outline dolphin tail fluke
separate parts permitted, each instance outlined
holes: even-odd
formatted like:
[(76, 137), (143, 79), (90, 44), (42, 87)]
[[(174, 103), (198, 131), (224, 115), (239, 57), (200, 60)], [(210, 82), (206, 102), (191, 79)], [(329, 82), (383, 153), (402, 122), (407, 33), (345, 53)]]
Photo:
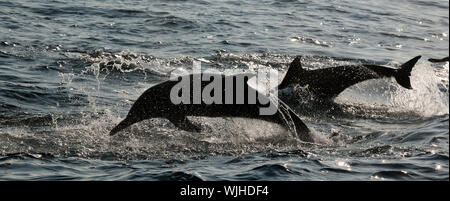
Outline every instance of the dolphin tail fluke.
[(399, 84), (405, 88), (409, 89), (413, 89), (412, 88), (410, 81), (410, 78), (412, 69), (420, 58), (421, 58), (421, 56), (417, 56), (415, 57), (402, 65), (401, 65), (400, 69), (397, 70), (394, 76), (396, 80), (398, 83)]

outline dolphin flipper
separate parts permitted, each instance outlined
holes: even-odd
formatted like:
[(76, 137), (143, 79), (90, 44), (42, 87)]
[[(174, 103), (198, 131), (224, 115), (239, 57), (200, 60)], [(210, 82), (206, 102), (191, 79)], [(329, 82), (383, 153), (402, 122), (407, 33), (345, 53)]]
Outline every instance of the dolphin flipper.
[(174, 124), (177, 128), (190, 132), (201, 132), (201, 130), (202, 130), (200, 126), (196, 125), (189, 120), (188, 120), (186, 116), (172, 116), (174, 117), (169, 117), (168, 120)]
[(311, 133), (309, 129), (299, 117), (297, 114), (292, 111), (292, 109), (289, 109), (289, 113), (293, 122), (294, 123), (297, 134), (297, 135), (300, 139), (301, 140), (307, 142), (311, 142), (315, 141), (312, 139)]
[(280, 113), (283, 123), (290, 129), (294, 136), (294, 137), (298, 137), (301, 140), (307, 142), (314, 142), (312, 135), (309, 129), (303, 122), (297, 114), (286, 104), (280, 100), (279, 99), (279, 103), (278, 110)]

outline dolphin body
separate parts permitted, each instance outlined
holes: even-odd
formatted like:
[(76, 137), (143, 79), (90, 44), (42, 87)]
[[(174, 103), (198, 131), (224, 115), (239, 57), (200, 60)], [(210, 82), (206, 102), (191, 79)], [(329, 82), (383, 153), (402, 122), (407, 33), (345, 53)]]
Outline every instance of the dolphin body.
[(435, 63), (442, 62), (448, 62), (449, 61), (449, 57), (443, 57), (445, 58), (437, 59), (433, 58), (429, 58), (428, 61)]
[[(199, 132), (201, 128), (188, 120), (186, 116), (223, 117), (238, 117), (258, 119), (279, 124), (285, 127), (301, 140), (312, 143), (313, 139), (311, 133), (307, 126), (303, 123), (296, 113), (283, 102), (278, 100), (278, 106), (275, 113), (271, 115), (260, 115), (260, 109), (269, 106), (269, 102), (275, 104), (274, 99), (260, 93), (247, 85), (247, 80), (256, 75), (252, 74), (241, 74), (229, 76), (219, 75), (222, 81), (222, 86), (226, 86), (225, 79), (233, 79), (233, 86), (230, 91), (233, 91), (233, 102), (226, 104), (226, 91), (229, 95), (230, 88), (223, 87), (221, 104), (211, 103), (213, 104), (205, 104), (202, 100), (200, 104), (187, 104), (181, 103), (175, 105), (171, 99), (171, 89), (189, 75), (190, 85), (193, 86), (194, 75), (190, 74), (179, 78), (178, 80), (169, 80), (156, 85), (146, 90), (134, 103), (125, 119), (122, 121), (110, 131), (110, 135), (113, 135), (133, 124), (146, 119), (155, 118), (166, 118), (178, 128), (184, 130), (194, 132)], [(238, 104), (236, 89), (238, 85), (243, 86), (244, 92), (244, 101)], [(253, 92), (258, 97), (256, 103), (250, 103), (251, 99), (246, 95)], [(202, 91), (214, 80), (206, 81), (201, 80), (201, 87)], [(191, 101), (194, 99), (192, 87), (191, 87), (189, 97)], [(244, 82), (236, 82), (240, 79), (244, 79)], [(211, 75), (201, 74), (201, 76), (213, 76)]]
[(329, 101), (336, 97), (347, 88), (353, 85), (366, 80), (383, 78), (386, 77), (394, 77), (399, 85), (408, 89), (412, 89), (410, 81), (411, 70), (421, 57), (422, 56), (417, 56), (402, 65), (397, 69), (382, 66), (365, 64), (361, 65), (352, 65), (335, 67), (312, 70), (306, 70), (302, 68), (300, 56), (297, 56), (290, 65), (288, 70), (280, 85), (278, 87), (280, 90), (291, 86), (298, 85), (302, 87), (306, 87), (311, 92), (320, 100)]

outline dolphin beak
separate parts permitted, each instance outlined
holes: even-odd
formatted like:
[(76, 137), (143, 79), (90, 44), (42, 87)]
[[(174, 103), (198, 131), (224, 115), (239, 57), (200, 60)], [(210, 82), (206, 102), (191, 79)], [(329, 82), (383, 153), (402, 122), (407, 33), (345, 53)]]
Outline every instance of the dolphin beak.
[(109, 135), (111, 136), (116, 134), (118, 132), (126, 128), (134, 123), (135, 122), (133, 122), (129, 120), (131, 119), (127, 118), (122, 121), (110, 131)]

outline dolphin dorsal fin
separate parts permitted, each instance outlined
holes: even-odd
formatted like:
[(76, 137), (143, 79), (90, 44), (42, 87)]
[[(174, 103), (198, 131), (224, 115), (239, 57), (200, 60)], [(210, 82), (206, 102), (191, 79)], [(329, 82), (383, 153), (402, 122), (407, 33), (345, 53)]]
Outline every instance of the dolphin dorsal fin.
[(291, 84), (296, 83), (295, 80), (297, 80), (302, 74), (304, 70), (302, 67), (301, 62), (301, 56), (297, 56), (291, 63), (289, 66), (289, 68), (286, 73), (285, 76), (282, 81), (278, 88), (284, 88), (290, 85)]
[(301, 56), (297, 56), (291, 63), (289, 67), (289, 70), (294, 69), (298, 69), (302, 70), (301, 60)]

